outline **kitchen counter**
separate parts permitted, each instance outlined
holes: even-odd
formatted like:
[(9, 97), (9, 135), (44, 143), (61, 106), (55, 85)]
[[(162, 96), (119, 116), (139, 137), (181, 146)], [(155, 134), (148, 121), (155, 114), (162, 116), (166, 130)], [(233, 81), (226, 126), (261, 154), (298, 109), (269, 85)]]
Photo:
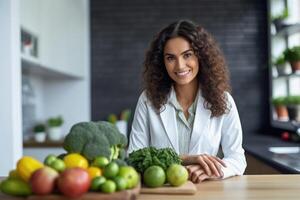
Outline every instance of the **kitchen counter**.
[[(175, 199), (182, 200), (182, 199), (189, 200), (221, 200), (219, 199), (226, 200), (238, 199), (241, 200), (260, 200), (271, 199), (298, 200), (300, 196), (299, 192), (300, 190), (300, 175), (246, 175), (244, 176), (238, 176), (229, 178), (225, 180), (217, 181), (206, 181), (196, 185), (197, 191), (195, 195), (162, 195), (144, 194), (140, 194), (137, 199), (150, 200), (177, 200)], [(0, 199), (7, 199), (5, 195), (0, 194)], [(23, 198), (8, 198), (10, 199), (14, 199), (18, 200)], [(84, 200), (84, 197), (79, 199)]]
[(279, 137), (275, 137), (270, 135), (265, 135), (253, 134), (245, 137), (244, 140), (243, 145), (246, 152), (281, 172), (287, 174), (300, 174), (300, 153), (284, 154), (279, 154), (270, 152), (269, 149), (271, 147), (296, 147), (296, 148), (300, 147), (299, 143), (283, 141)]
[(138, 196), (138, 199), (149, 200), (158, 200), (156, 199), (165, 200), (183, 200), (181, 199), (190, 200), (221, 200), (230, 200), (234, 199), (243, 200), (260, 200), (271, 199), (298, 200), (300, 197), (299, 190), (300, 192), (300, 175), (247, 175), (243, 176), (233, 177), (225, 180), (219, 181), (206, 181), (197, 185), (197, 193), (194, 195), (150, 195), (142, 194)]

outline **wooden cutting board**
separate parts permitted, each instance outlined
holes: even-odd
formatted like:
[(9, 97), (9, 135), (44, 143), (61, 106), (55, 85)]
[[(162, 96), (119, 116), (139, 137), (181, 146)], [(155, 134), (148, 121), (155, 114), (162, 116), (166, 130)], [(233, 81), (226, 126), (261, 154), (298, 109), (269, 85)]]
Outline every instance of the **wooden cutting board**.
[[(140, 191), (140, 187), (137, 187), (131, 190), (126, 190), (109, 194), (100, 193), (94, 192), (89, 192), (78, 198), (75, 198), (77, 200), (133, 200), (137, 199), (137, 197)], [(23, 198), (11, 196), (6, 195), (0, 192), (0, 199), (13, 200), (23, 200), (21, 199), (28, 200), (70, 200), (74, 200), (74, 198), (72, 199), (59, 194), (54, 194), (42, 196), (34, 195), (28, 196), (27, 198)]]
[(196, 193), (197, 189), (195, 185), (190, 181), (187, 181), (186, 183), (178, 187), (173, 187), (169, 185), (163, 186), (165, 187), (152, 188), (148, 188), (144, 186), (141, 188), (140, 193), (149, 194), (185, 194), (185, 195), (189, 194), (191, 195)]

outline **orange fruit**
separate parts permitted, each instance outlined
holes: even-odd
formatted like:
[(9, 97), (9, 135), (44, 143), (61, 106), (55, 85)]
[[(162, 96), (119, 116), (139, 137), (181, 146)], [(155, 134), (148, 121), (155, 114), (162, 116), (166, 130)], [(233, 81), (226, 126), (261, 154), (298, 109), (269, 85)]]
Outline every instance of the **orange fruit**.
[(100, 168), (96, 167), (89, 167), (87, 170), (88, 173), (90, 177), (90, 179), (92, 179), (98, 176), (101, 176), (102, 174), (102, 172)]

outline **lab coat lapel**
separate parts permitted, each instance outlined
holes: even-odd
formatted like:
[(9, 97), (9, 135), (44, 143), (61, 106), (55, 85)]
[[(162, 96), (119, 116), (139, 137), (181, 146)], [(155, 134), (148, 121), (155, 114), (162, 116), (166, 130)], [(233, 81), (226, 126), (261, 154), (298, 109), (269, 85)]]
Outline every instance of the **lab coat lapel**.
[(171, 105), (167, 104), (165, 104), (165, 108), (160, 114), (162, 122), (169, 140), (174, 150), (178, 153), (179, 153), (178, 138), (176, 119), (176, 116), (175, 109), (173, 109)]
[(199, 148), (199, 144), (203, 143), (202, 142), (201, 139), (203, 135), (201, 134), (205, 134), (206, 131), (208, 127), (211, 115), (211, 111), (209, 109), (205, 109), (204, 106), (204, 99), (202, 96), (201, 91), (199, 91), (199, 95), (197, 103), (196, 112), (194, 122), (193, 129), (190, 142), (189, 148), (189, 152), (190, 154), (197, 153)]

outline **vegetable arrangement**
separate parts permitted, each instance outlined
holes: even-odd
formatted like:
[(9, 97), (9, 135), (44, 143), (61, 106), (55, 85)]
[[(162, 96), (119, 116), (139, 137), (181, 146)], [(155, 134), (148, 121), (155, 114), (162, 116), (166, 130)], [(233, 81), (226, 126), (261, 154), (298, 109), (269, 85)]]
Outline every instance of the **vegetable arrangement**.
[(178, 155), (173, 149), (169, 148), (157, 149), (153, 147), (145, 147), (147, 148), (140, 149), (129, 154), (129, 158), (127, 160), (128, 164), (133, 166), (138, 172), (143, 173), (149, 167), (155, 165), (159, 166), (163, 168), (163, 170), (167, 170), (168, 167), (172, 164), (181, 164), (181, 160)]
[(179, 186), (183, 184), (187, 181), (188, 177), (188, 173), (185, 167), (181, 165), (181, 159), (175, 151), (170, 148), (157, 149), (154, 147), (145, 147), (147, 148), (140, 149), (129, 154), (129, 158), (127, 160), (128, 164), (133, 166), (136, 170), (142, 174), (143, 179), (143, 183), (148, 187), (160, 187), (167, 183), (173, 186)]

